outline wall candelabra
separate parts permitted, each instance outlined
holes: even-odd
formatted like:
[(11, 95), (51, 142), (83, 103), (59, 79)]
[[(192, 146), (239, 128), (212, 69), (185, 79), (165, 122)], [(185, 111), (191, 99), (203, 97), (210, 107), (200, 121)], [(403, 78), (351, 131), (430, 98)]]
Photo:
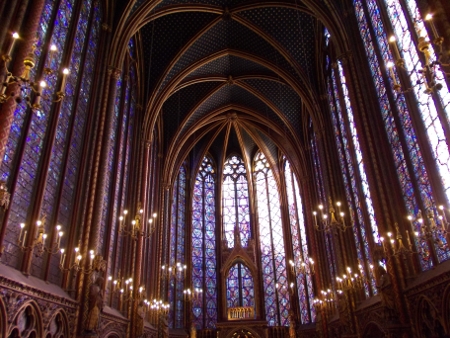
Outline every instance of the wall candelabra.
[[(329, 198), (329, 208), (328, 213), (325, 209), (324, 205), (320, 204), (318, 207), (319, 211), (313, 211), (315, 229), (318, 231), (330, 232), (333, 230), (338, 230), (343, 232), (350, 227), (346, 225), (344, 216), (345, 216), (344, 212), (341, 210), (342, 202), (336, 202), (337, 212), (333, 206), (331, 198)], [(319, 215), (319, 220), (317, 219)]]
[[(39, 110), (42, 108), (41, 103), (41, 98), (48, 99), (50, 98), (44, 95), (44, 89), (45, 91), (50, 78), (56, 79), (58, 73), (52, 68), (52, 64), (55, 62), (56, 58), (57, 49), (56, 45), (51, 45), (48, 52), (48, 57), (44, 63), (45, 65), (43, 74), (37, 75), (35, 79), (31, 79), (31, 73), (34, 68), (36, 63), (34, 51), (35, 46), (25, 58), (23, 62), (25, 69), (21, 75), (15, 75), (8, 69), (10, 61), (12, 61), (11, 55), (15, 45), (16, 41), (20, 39), (20, 35), (16, 32), (12, 34), (12, 42), (7, 52), (2, 57), (5, 69), (5, 75), (0, 88), (0, 104), (4, 103), (10, 99), (15, 99), (18, 103), (24, 98), (28, 106), (34, 110)], [(69, 73), (69, 68), (63, 68), (60, 86), (54, 95), (54, 102), (60, 102), (65, 96), (65, 88), (67, 77)], [(7, 93), (7, 89), (15, 83), (19, 90)]]

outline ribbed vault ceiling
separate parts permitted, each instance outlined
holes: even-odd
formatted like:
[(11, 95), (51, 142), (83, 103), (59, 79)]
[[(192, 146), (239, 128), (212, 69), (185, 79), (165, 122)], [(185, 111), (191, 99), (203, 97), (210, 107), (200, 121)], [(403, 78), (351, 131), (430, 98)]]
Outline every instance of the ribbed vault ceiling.
[[(136, 35), (138, 44), (142, 49), (141, 62), (147, 94), (145, 128), (150, 128), (160, 121), (162, 133), (158, 135), (167, 161), (166, 173), (172, 176), (179, 164), (191, 154), (196, 161), (208, 151), (219, 161), (232, 152), (238, 153), (250, 160), (257, 149), (262, 149), (274, 164), (279, 150), (288, 155), (293, 165), (302, 166), (305, 132), (318, 101), (318, 70), (322, 62), (318, 56), (323, 28), (307, 6), (300, 1), (190, 0), (163, 0), (145, 14), (145, 23)], [(148, 1), (137, 1), (132, 9), (133, 13), (148, 5)]]

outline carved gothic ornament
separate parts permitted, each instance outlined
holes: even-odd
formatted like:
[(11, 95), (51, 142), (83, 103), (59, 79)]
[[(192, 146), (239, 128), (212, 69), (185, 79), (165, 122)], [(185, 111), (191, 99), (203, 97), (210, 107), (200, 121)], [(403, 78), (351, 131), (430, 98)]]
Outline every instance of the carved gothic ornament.
[(237, 326), (227, 328), (223, 328), (220, 332), (220, 338), (237, 338), (239, 334), (241, 338), (268, 338), (267, 327), (259, 326), (258, 325), (252, 326), (247, 325), (243, 326)]
[(98, 337), (111, 337), (124, 338), (126, 337), (129, 320), (121, 317), (119, 317), (103, 312), (101, 316), (100, 325), (98, 332)]
[(75, 328), (75, 319), (77, 306), (77, 302), (71, 299), (48, 293), (20, 283), (1, 277), (0, 280), (0, 312), (2, 312), (0, 318), (0, 333), (6, 336), (19, 337), (28, 337), (30, 336), (55, 338), (60, 337), (67, 337), (69, 332), (73, 332)]

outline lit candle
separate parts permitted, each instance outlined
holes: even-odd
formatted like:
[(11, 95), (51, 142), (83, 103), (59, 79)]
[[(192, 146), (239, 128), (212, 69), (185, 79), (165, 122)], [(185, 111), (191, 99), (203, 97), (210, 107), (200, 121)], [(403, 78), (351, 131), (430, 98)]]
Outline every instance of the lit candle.
[(24, 247), (26, 242), (27, 232), (26, 230), (24, 233), (22, 245)]
[(45, 241), (47, 237), (47, 234), (44, 233), (43, 235), (43, 239), (42, 244), (45, 245)]
[(11, 53), (13, 49), (17, 39), (19, 38), (19, 34), (16, 32), (15, 32), (12, 34), (13, 40), (6, 54), (7, 55), (9, 56)]
[(396, 61), (400, 59), (400, 55), (396, 41), (396, 39), (394, 35), (393, 35), (389, 38), (389, 42), (390, 42), (392, 47), (392, 51), (394, 55), (394, 60)]
[(65, 261), (65, 249), (61, 248), (63, 249), (60, 249), (61, 256), (60, 265), (63, 266)]
[(61, 231), (59, 231), (58, 236), (57, 245), (59, 248), (61, 240), (61, 239), (63, 235), (63, 232)]
[(426, 21), (428, 21), (434, 36), (434, 38), (438, 38), (439, 36), (436, 29), (434, 24), (432, 20), (432, 14), (428, 13), (425, 18)]
[(64, 68), (63, 70), (63, 74), (62, 79), (60, 92), (62, 92), (63, 93), (65, 89), (66, 80), (68, 73), (69, 75), (69, 70), (68, 68)]
[(22, 237), (23, 231), (25, 227), (25, 224), (24, 223), (20, 223), (20, 230), (19, 237), (18, 241), (20, 242)]
[(389, 70), (391, 78), (394, 84), (394, 88), (395, 87), (398, 85), (393, 68), (394, 68), (394, 63), (390, 61), (386, 64), (386, 65)]
[(52, 67), (52, 63), (55, 55), (57, 51), (57, 49), (56, 45), (52, 44), (50, 48), (49, 56), (49, 60), (48, 67), (50, 68)]
[[(36, 94), (36, 100), (34, 105), (32, 105), (36, 108), (39, 108), (40, 106), (41, 96), (45, 87), (46, 87), (46, 82), (42, 80), (39, 84), (40, 89), (38, 89), (38, 92)], [(41, 222), (39, 220), (38, 222), (38, 226), (40, 226)]]

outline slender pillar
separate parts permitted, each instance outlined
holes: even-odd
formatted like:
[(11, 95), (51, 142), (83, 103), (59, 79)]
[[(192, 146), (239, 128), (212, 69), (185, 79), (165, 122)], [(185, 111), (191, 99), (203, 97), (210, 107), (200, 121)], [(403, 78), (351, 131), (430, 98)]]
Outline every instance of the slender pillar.
[[(92, 183), (90, 187), (91, 194), (90, 194), (86, 212), (85, 227), (82, 238), (80, 251), (83, 257), (82, 263), (85, 269), (89, 268), (87, 257), (90, 249), (96, 251), (98, 247), (102, 205), (103, 189), (98, 188), (98, 186), (104, 186), (104, 181), (107, 162), (105, 159), (109, 147), (112, 119), (114, 112), (114, 106), (117, 89), (117, 81), (121, 72), (119, 69), (110, 67), (107, 72), (106, 84), (103, 96), (102, 110), (97, 133), (98, 137), (95, 147), (95, 153), (92, 174)], [(77, 314), (78, 320), (77, 330), (80, 335), (82, 333), (84, 324), (87, 318), (89, 289), (91, 283), (90, 276), (79, 273), (77, 281), (76, 294), (76, 298), (81, 304)]]

